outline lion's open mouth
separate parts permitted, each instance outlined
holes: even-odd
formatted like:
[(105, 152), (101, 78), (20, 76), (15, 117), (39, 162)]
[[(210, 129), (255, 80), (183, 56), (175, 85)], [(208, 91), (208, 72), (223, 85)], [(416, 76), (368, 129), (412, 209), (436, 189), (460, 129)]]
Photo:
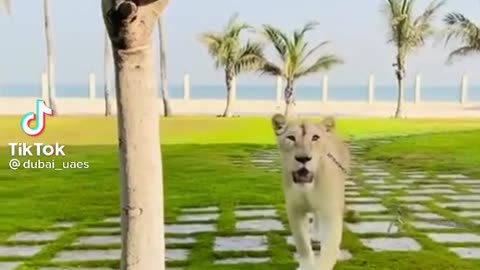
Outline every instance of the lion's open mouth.
[(292, 173), (293, 181), (295, 183), (303, 184), (305, 183), (309, 183), (313, 182), (313, 175), (310, 171), (305, 168), (302, 168)]

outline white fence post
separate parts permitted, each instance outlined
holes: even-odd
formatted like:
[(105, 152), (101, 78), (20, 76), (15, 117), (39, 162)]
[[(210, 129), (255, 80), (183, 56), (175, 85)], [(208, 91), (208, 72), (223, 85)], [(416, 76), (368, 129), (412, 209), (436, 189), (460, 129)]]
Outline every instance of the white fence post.
[(460, 99), (461, 104), (465, 104), (467, 102), (468, 96), (469, 83), (468, 79), (468, 75), (466, 74), (464, 74), (462, 78), (461, 88)]
[(369, 78), (368, 87), (368, 103), (370, 104), (374, 103), (375, 99), (375, 78), (374, 74), (370, 74)]
[(415, 86), (415, 96), (414, 100), (415, 104), (416, 104), (420, 103), (421, 99), (421, 77), (420, 75), (416, 75)]
[(184, 77), (183, 84), (184, 100), (189, 100), (190, 98), (190, 78), (189, 74), (185, 74)]
[(94, 72), (89, 75), (89, 98), (91, 99), (95, 99), (96, 95), (96, 80)]
[(322, 102), (326, 103), (328, 102), (329, 84), (328, 75), (326, 75), (323, 77), (322, 90)]

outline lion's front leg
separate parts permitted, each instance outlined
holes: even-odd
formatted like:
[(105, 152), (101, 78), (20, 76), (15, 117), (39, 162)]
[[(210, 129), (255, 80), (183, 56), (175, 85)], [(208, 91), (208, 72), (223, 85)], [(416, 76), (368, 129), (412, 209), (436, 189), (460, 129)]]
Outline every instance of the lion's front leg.
[(298, 255), (299, 268), (296, 270), (315, 270), (314, 265), (314, 255), (311, 247), (309, 231), (309, 224), (307, 214), (306, 212), (299, 211), (291, 207), (287, 207), (287, 213), (290, 227), (295, 244)]

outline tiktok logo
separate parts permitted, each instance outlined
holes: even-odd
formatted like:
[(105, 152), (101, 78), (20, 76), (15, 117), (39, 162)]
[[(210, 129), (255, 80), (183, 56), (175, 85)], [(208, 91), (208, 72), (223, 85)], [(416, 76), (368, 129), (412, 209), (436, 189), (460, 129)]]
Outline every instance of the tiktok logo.
[[(47, 106), (44, 100), (37, 100), (36, 105), (36, 113), (31, 112), (24, 115), (21, 121), (21, 127), (24, 132), (28, 135), (33, 137), (41, 135), (45, 129), (46, 125), (46, 115), (53, 116), (54, 112), (51, 108)], [(36, 126), (33, 128), (30, 127), (29, 123), (36, 120)]]

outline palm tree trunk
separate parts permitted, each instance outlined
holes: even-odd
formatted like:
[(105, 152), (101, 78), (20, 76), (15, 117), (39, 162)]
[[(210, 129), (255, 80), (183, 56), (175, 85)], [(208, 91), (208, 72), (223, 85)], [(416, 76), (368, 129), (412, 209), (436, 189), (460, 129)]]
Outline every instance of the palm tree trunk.
[(404, 90), (404, 84), (403, 80), (405, 76), (404, 62), (403, 57), (399, 54), (397, 57), (396, 70), (396, 74), (398, 90), (397, 102), (397, 106), (395, 114), (395, 118), (400, 118), (404, 115), (402, 115)]
[(53, 110), (56, 115), (58, 115), (57, 107), (54, 99), (56, 94), (55, 91), (55, 75), (54, 64), (55, 55), (54, 57), (53, 38), (53, 33), (51, 25), (51, 4), (50, 0), (44, 0), (44, 19), (46, 40), (47, 54), (47, 67), (48, 87), (48, 91), (49, 107)]
[(120, 171), (122, 191), (121, 199), (122, 211), (122, 247), (121, 270), (165, 270), (165, 263), (164, 216), (163, 193), (163, 180), (159, 123), (159, 109), (157, 105), (158, 85), (156, 80), (152, 30), (169, 1), (165, 0), (151, 0), (148, 5), (136, 6), (135, 1), (125, 1), (116, 6), (116, 0), (102, 0), (102, 8), (105, 22), (112, 42), (115, 67), (116, 89), (116, 99), (118, 111), (118, 124), (120, 163)]
[(226, 82), (227, 92), (226, 107), (222, 117), (232, 117), (231, 106), (233, 102), (234, 95), (233, 94), (233, 76), (234, 76), (231, 71), (227, 70), (225, 71), (226, 79), (225, 77)]
[(166, 35), (163, 17), (161, 16), (158, 21), (159, 38), (160, 50), (160, 60), (161, 70), (160, 68), (161, 76), (161, 92), (163, 104), (164, 114), (165, 117), (171, 116), (172, 112), (171, 107), (169, 100), (167, 73), (166, 47)]
[(291, 80), (287, 80), (286, 86), (284, 92), (286, 105), (285, 112), (285, 116), (286, 118), (290, 118), (293, 115), (294, 111), (294, 104), (295, 106), (294, 99), (294, 95), (293, 84)]
[(111, 85), (111, 81), (110, 77), (112, 66), (112, 57), (111, 44), (110, 39), (107, 32), (105, 34), (104, 63), (104, 89), (105, 111), (105, 116), (109, 116), (111, 115), (111, 111), (110, 92), (112, 88)]

